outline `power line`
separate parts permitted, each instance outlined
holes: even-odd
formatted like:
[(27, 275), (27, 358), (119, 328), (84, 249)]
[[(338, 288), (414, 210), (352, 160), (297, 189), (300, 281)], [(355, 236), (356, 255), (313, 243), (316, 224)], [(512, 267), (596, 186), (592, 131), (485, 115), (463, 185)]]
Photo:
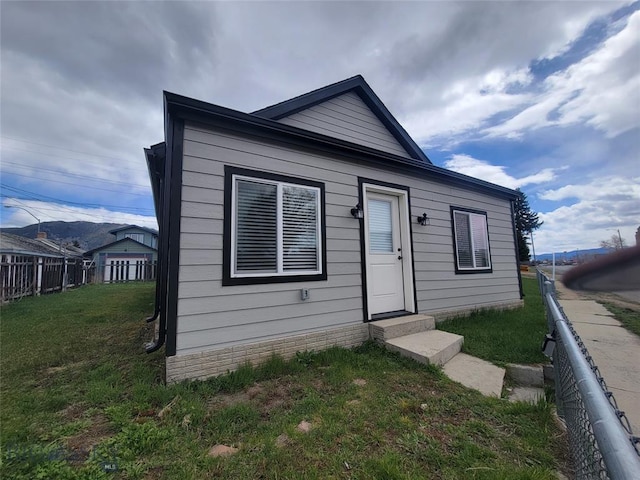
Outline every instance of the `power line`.
[(143, 209), (136, 207), (131, 207), (112, 205), (97, 204), (83, 203), (60, 199), (18, 188), (10, 186), (0, 183), (0, 186), (4, 189), (18, 193), (29, 197), (33, 200), (40, 200), (45, 199), (45, 201), (51, 201), (64, 204), (80, 206), (86, 208), (111, 208), (126, 209), (145, 210), (149, 211), (152, 209)]
[[(117, 193), (121, 195), (127, 195), (149, 197), (149, 193), (136, 193), (123, 191), (119, 190), (109, 189), (69, 182), (65, 182), (60, 180), (55, 180), (48, 178), (39, 177), (31, 175), (27, 175), (15, 173), (9, 173), (12, 175), (28, 178), (35, 179), (45, 180), (49, 183), (57, 183), (61, 184), (72, 185), (77, 188), (88, 188), (88, 189), (105, 191), (113, 193)], [(83, 178), (92, 179), (89, 177), (85, 177)]]
[[(14, 197), (9, 197), (5, 195), (2, 195), (3, 198), (7, 198), (38, 212), (42, 215), (48, 215), (45, 211), (63, 212), (72, 215), (81, 216), (93, 220), (100, 219), (108, 222), (113, 221), (113, 214), (108, 215), (95, 212), (90, 213), (78, 211), (61, 205), (59, 205), (55, 208), (49, 208), (41, 206), (34, 207), (33, 205), (23, 203)], [(141, 213), (131, 212), (124, 212), (120, 211), (115, 213), (130, 215), (134, 215), (142, 217), (148, 217), (153, 215), (145, 215)], [(42, 202), (41, 200), (37, 200), (35, 201)]]
[[(87, 155), (112, 160), (122, 160), (122, 158), (119, 158), (92, 153), (75, 150), (57, 146), (20, 139), (13, 137), (4, 136), (0, 136), (0, 138), (16, 141), (24, 143), (47, 147), (49, 148), (53, 148), (83, 155)], [(32, 152), (35, 153), (42, 153), (40, 152)]]
[[(3, 145), (2, 148), (5, 149), (35, 154), (41, 156), (46, 156), (65, 159), (66, 160), (81, 161), (85, 164), (91, 164), (97, 166), (104, 166), (105, 162), (94, 161), (88, 160), (85, 158), (80, 159), (76, 158), (71, 158), (67, 155), (59, 155), (55, 153), (31, 150), (19, 148)], [(117, 158), (107, 157), (108, 160), (112, 161), (122, 161), (122, 158)], [(91, 155), (89, 154), (82, 154), (85, 155)]]
[[(87, 179), (92, 180), (98, 182), (104, 182), (111, 183), (119, 185), (146, 188), (150, 185), (137, 184), (122, 182), (114, 180), (100, 179), (90, 176), (83, 175), (66, 172), (62, 172), (54, 169), (50, 169), (38, 166), (34, 167), (27, 166), (15, 162), (3, 161), (3, 165), (10, 165), (26, 170), (30, 170), (45, 171), (55, 173), (58, 175), (70, 177), (75, 178)], [(6, 172), (10, 174), (13, 172)]]

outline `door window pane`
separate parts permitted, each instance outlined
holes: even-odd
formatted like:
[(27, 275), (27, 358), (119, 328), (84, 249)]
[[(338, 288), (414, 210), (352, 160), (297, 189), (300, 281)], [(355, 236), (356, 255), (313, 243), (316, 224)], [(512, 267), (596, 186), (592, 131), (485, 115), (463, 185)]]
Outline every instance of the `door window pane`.
[(393, 253), (392, 219), (391, 212), (391, 202), (382, 200), (368, 199), (368, 214), (369, 236), (370, 249), (371, 253)]

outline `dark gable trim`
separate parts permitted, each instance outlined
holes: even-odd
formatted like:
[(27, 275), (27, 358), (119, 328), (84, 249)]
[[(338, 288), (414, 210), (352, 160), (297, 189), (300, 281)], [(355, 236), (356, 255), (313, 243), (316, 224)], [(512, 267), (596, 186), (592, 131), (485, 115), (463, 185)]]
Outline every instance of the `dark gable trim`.
[(295, 114), (348, 92), (352, 91), (356, 93), (410, 155), (414, 159), (430, 164), (432, 163), (420, 148), (408, 134), (366, 82), (360, 74), (353, 77), (313, 91), (263, 109), (253, 112), (252, 115), (273, 120), (277, 120)]
[[(452, 235), (452, 241), (454, 257), (454, 266), (456, 274), (485, 274), (493, 272), (493, 262), (491, 256), (490, 236), (489, 231), (489, 225), (486, 211), (482, 211), (463, 207), (450, 206), (450, 212)], [(491, 268), (466, 270), (458, 268), (457, 245), (455, 230), (454, 211), (458, 211), (477, 214), (485, 216), (485, 219), (487, 227), (487, 235), (489, 255), (491, 266)]]
[(269, 142), (276, 142), (297, 148), (308, 149), (355, 163), (379, 168), (394, 172), (432, 180), (500, 198), (513, 199), (519, 195), (516, 191), (455, 172), (421, 161), (402, 157), (317, 133), (286, 125), (273, 121), (167, 92), (165, 92), (165, 101), (168, 109), (173, 116), (218, 129), (248, 135)]
[(184, 121), (180, 119), (173, 119), (170, 116), (169, 127), (172, 141), (167, 143), (171, 149), (171, 160), (169, 164), (171, 176), (166, 189), (170, 192), (168, 196), (168, 233), (168, 263), (166, 297), (167, 301), (166, 320), (166, 345), (165, 352), (166, 356), (174, 356), (176, 352), (179, 264), (180, 244), (181, 204), (184, 139)]
[(515, 260), (519, 287), (520, 297), (522, 300), (524, 297), (524, 293), (522, 281), (522, 276), (520, 268), (519, 252), (518, 241), (515, 218), (515, 201), (512, 200), (510, 203), (510, 208), (511, 214), (514, 245)]
[[(362, 177), (358, 177), (358, 202), (364, 209), (363, 185), (368, 184), (391, 188), (406, 191), (408, 200), (409, 230), (411, 250), (412, 266), (412, 283), (414, 294), (414, 305), (415, 313), (418, 313), (418, 305), (416, 284), (414, 247), (413, 236), (413, 227), (411, 207), (411, 195), (410, 188), (406, 186)], [(373, 315), (371, 320), (368, 319), (368, 302), (366, 272), (366, 255), (365, 232), (364, 218), (358, 220), (360, 223), (360, 242), (361, 264), (363, 314), (365, 322), (373, 321), (385, 318), (389, 318), (390, 313), (385, 313)], [(402, 316), (401, 312), (392, 312), (394, 316)], [(406, 315), (412, 314), (407, 312)]]
[[(253, 170), (246, 169), (225, 165), (224, 194), (223, 246), (223, 277), (222, 286), (302, 282), (323, 281), (327, 280), (327, 261), (326, 226), (325, 187), (324, 183), (288, 176)], [(232, 192), (233, 175), (240, 175), (254, 178), (314, 187), (320, 189), (320, 218), (321, 222), (322, 262), (320, 274), (304, 275), (280, 275), (265, 277), (247, 277), (235, 278), (231, 276), (231, 259), (232, 251), (231, 238)]]
[[(147, 323), (159, 319), (157, 339), (146, 347), (147, 353), (153, 353), (165, 344), (165, 356), (176, 356), (178, 286), (180, 243), (180, 226), (182, 179), (184, 132), (184, 120), (173, 115), (165, 97), (165, 137), (166, 141), (165, 156), (162, 161), (147, 164), (157, 172), (158, 204), (160, 208), (156, 213), (159, 225), (157, 277), (154, 314), (147, 319)], [(159, 144), (153, 147), (161, 148)], [(150, 176), (154, 177), (150, 170)]]

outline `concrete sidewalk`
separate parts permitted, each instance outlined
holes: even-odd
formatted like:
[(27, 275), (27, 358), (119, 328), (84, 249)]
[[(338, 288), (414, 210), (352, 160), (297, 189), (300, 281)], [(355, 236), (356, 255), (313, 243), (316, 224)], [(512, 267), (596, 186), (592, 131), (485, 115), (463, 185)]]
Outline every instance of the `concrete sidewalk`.
[(556, 282), (559, 302), (568, 318), (583, 341), (611, 392), (613, 393), (620, 409), (624, 411), (632, 426), (635, 435), (640, 435), (640, 338), (623, 327), (604, 306), (592, 300), (582, 299), (579, 294), (566, 289), (560, 282)]

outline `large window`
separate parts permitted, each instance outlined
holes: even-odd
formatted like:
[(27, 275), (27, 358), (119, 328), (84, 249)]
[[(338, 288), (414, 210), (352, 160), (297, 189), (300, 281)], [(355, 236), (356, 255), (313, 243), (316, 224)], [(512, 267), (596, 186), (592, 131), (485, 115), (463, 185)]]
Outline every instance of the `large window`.
[(325, 279), (323, 220), (324, 189), (321, 183), (227, 167), (225, 171), (225, 255), (223, 284), (227, 285)]
[(492, 271), (490, 254), (486, 213), (465, 209), (461, 209), (452, 207), (451, 211), (453, 227), (454, 241), (454, 249), (457, 273), (467, 273), (490, 272)]

